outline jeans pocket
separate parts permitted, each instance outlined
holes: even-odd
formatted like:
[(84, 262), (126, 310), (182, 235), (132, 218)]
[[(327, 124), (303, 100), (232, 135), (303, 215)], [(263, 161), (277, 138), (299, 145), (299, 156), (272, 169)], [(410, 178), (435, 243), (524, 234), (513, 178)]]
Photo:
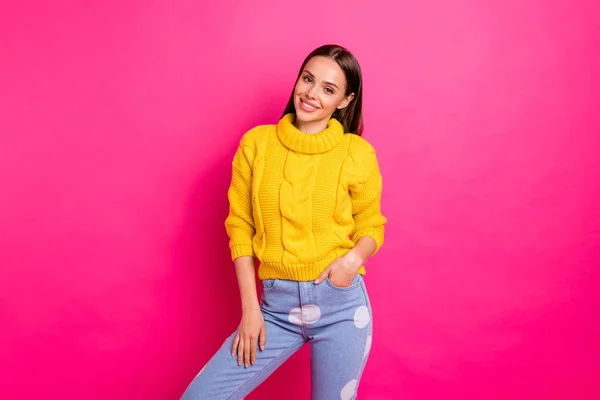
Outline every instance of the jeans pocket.
[(269, 291), (274, 289), (278, 280), (276, 279), (264, 279), (266, 280), (262, 280), (263, 291)]
[(362, 277), (360, 274), (356, 274), (350, 286), (346, 287), (340, 287), (335, 285), (330, 281), (328, 277), (324, 280), (327, 284), (327, 285), (336, 290), (343, 291), (347, 291), (355, 289), (359, 287), (361, 283)]

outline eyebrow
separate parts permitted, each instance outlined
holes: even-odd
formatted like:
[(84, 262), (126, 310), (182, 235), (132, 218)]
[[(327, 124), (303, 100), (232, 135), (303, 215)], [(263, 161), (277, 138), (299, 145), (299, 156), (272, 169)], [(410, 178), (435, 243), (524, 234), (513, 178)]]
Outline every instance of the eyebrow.
[[(339, 90), (339, 88), (336, 84), (332, 82), (326, 82), (328, 81), (324, 82), (327, 84), (335, 87)], [(308, 70), (303, 71), (308, 74), (312, 77), (314, 77), (314, 74), (313, 74)]]

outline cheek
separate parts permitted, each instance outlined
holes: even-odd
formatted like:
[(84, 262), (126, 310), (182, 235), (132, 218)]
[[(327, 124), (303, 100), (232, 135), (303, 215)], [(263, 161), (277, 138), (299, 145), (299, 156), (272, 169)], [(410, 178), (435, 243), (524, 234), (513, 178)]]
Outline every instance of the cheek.
[(303, 93), (305, 89), (304, 86), (306, 85), (300, 79), (296, 84), (294, 88), (294, 94), (297, 95)]
[(334, 110), (339, 106), (343, 99), (336, 96), (323, 96), (322, 101), (323, 107), (329, 110)]

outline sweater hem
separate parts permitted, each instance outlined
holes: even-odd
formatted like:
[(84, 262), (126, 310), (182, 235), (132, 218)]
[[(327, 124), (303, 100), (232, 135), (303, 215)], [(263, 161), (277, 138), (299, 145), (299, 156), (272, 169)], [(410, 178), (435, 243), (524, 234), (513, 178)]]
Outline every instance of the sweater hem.
[[(299, 264), (283, 265), (279, 262), (267, 261), (260, 263), (258, 270), (258, 276), (260, 280), (271, 279), (277, 279), (297, 281), (311, 281), (316, 279), (337, 257), (331, 257), (309, 264)], [(365, 267), (361, 266), (357, 272), (362, 275), (366, 275)]]

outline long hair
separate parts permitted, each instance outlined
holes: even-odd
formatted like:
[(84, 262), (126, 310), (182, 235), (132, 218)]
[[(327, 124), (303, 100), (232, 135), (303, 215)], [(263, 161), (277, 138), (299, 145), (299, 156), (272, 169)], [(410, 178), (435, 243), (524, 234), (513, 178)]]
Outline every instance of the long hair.
[[(331, 44), (322, 46), (312, 51), (305, 59), (299, 71), (296, 81), (297, 82), (301, 75), (308, 61), (315, 56), (321, 56), (329, 58), (337, 62), (345, 74), (347, 85), (345, 97), (354, 92), (354, 97), (348, 105), (342, 109), (336, 109), (332, 116), (342, 124), (346, 133), (351, 133), (360, 136), (363, 130), (362, 107), (362, 76), (360, 66), (355, 57), (346, 49), (338, 45)], [(294, 96), (294, 88), (284, 111), (283, 116), (289, 113), (295, 113)]]

